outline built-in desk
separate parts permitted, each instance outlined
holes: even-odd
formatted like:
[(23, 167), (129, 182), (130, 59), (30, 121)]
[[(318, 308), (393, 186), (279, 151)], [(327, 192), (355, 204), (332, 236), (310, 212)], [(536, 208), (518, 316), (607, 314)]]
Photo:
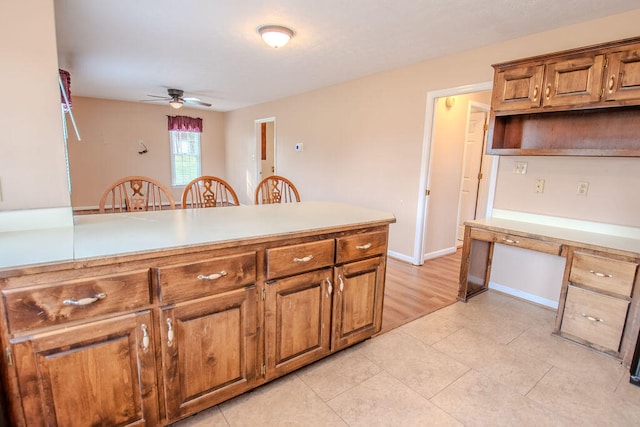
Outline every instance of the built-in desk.
[(488, 289), (495, 243), (566, 257), (565, 269), (555, 325), (553, 333), (621, 359), (626, 366), (630, 366), (640, 326), (640, 276), (637, 271), (640, 260), (640, 239), (585, 231), (581, 230), (499, 218), (489, 218), (465, 223), (465, 229), (459, 285), (458, 300), (464, 301)]

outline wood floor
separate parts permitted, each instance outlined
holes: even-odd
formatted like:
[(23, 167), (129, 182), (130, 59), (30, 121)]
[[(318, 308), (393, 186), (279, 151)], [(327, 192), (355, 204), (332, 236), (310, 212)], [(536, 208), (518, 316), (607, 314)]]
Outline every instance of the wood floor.
[(391, 258), (387, 259), (387, 267), (382, 329), (380, 333), (383, 333), (456, 302), (461, 256), (461, 248), (456, 253), (427, 261), (421, 266), (417, 266)]

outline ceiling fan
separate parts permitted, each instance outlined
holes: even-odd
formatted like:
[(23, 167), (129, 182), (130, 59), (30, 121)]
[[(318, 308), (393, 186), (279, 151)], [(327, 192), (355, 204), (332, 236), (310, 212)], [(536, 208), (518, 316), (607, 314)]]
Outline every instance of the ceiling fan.
[(184, 91), (179, 89), (168, 89), (168, 96), (147, 95), (159, 99), (149, 100), (145, 100), (142, 102), (148, 102), (169, 101), (169, 105), (174, 108), (177, 109), (181, 108), (184, 104), (195, 104), (200, 105), (211, 108), (212, 104), (201, 101), (197, 98), (193, 97), (184, 97)]

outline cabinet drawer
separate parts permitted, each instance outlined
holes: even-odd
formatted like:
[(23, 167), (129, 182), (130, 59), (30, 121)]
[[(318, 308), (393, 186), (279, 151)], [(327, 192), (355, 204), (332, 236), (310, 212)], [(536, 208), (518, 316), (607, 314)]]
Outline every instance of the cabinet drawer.
[(387, 231), (366, 233), (338, 238), (336, 242), (336, 263), (341, 263), (364, 258), (375, 255), (385, 254), (387, 247)]
[(86, 319), (107, 314), (132, 310), (145, 306), (151, 302), (149, 280), (149, 269), (144, 269), (121, 274), (95, 277), (86, 279), (21, 288), (10, 289), (3, 291), (6, 306), (10, 332), (14, 333), (67, 323), (73, 321)]
[(164, 302), (171, 302), (202, 297), (223, 292), (255, 283), (256, 279), (256, 256), (254, 252), (240, 254), (203, 260), (205, 261), (180, 264), (158, 268), (158, 277), (160, 300)]
[(504, 233), (475, 229), (471, 228), (470, 239), (480, 240), (498, 243), (546, 253), (559, 256), (561, 248), (561, 244), (523, 237), (511, 235)]
[(569, 285), (568, 289), (562, 323), (561, 332), (566, 333), (613, 351), (618, 352), (627, 314), (629, 302), (625, 300), (601, 294)]
[(328, 239), (319, 241), (270, 249), (266, 250), (267, 274), (268, 279), (309, 271), (324, 267), (334, 265), (335, 243), (333, 239)]
[(584, 285), (630, 298), (634, 280), (638, 265), (634, 263), (607, 258), (583, 253), (575, 252), (573, 258), (569, 280), (573, 283)]

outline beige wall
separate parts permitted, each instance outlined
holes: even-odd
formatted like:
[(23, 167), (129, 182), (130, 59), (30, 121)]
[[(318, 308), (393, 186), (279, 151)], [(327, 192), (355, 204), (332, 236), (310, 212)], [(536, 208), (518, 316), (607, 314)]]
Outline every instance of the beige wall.
[[(167, 128), (167, 115), (182, 115), (203, 118), (203, 131), (201, 138), (202, 174), (214, 175), (225, 179), (224, 114), (219, 112), (185, 108), (176, 110), (164, 104), (154, 104), (114, 101), (101, 99), (73, 97), (73, 110), (82, 140), (78, 142), (74, 133), (70, 130), (68, 146), (72, 185), (72, 204), (74, 208), (83, 207), (96, 207), (103, 191), (115, 180), (128, 175), (142, 175), (152, 177), (171, 189), (177, 204), (181, 198), (183, 187), (172, 187), (170, 157), (169, 136)], [(142, 147), (140, 141), (147, 147), (148, 153), (138, 154)]]
[[(278, 173), (292, 179), (300, 189), (302, 198), (306, 200), (338, 200), (393, 212), (398, 222), (391, 227), (390, 250), (410, 258), (414, 250), (422, 144), (424, 139), (425, 105), (427, 92), (491, 81), (493, 77), (492, 63), (624, 38), (636, 36), (640, 14), (640, 9), (631, 12), (472, 50), (284, 99), (227, 113), (226, 119), (227, 169), (229, 179), (236, 188), (245, 189), (238, 194), (246, 203), (253, 191), (256, 152), (253, 120), (274, 115), (277, 119)], [(588, 176), (594, 189), (606, 184), (600, 182), (607, 171), (618, 168), (619, 159), (601, 159), (597, 162), (598, 172)], [(586, 159), (571, 160), (540, 158), (535, 160), (534, 168), (564, 168), (563, 164), (590, 162)], [(498, 183), (500, 206), (510, 206), (509, 195), (500, 193), (512, 175), (503, 170)], [(558, 199), (540, 198), (529, 209), (535, 212), (546, 212)], [(574, 207), (575, 197), (561, 201), (563, 211), (572, 216), (583, 215)], [(609, 188), (616, 202), (625, 202), (629, 195), (624, 188)], [(632, 178), (640, 174), (640, 159), (627, 159)], [(620, 222), (618, 208), (605, 211), (604, 217), (610, 222)], [(570, 184), (582, 178), (583, 174), (574, 172), (563, 177)], [(296, 153), (292, 147), (299, 142), (304, 143), (304, 151)], [(446, 212), (454, 217), (457, 212)], [(514, 206), (521, 208), (518, 200)]]
[[(534, 157), (503, 157), (500, 163), (496, 195), (494, 208), (527, 212), (629, 226), (640, 227), (640, 190), (640, 158), (603, 158), (553, 157), (542, 158)], [(527, 175), (518, 175), (512, 173), (515, 161), (527, 161)], [(578, 182), (589, 182), (587, 197), (576, 195)], [(535, 193), (534, 184), (537, 179), (545, 179), (543, 193)]]
[(70, 206), (61, 119), (60, 95), (58, 77), (53, 0), (35, 2), (27, 1), (3, 2), (0, 17), (0, 51), (2, 55), (2, 65), (0, 69), (0, 78), (4, 103), (0, 103), (0, 115), (3, 119), (2, 125), (3, 133), (0, 143), (2, 150), (0, 157), (0, 211), (66, 207)]

